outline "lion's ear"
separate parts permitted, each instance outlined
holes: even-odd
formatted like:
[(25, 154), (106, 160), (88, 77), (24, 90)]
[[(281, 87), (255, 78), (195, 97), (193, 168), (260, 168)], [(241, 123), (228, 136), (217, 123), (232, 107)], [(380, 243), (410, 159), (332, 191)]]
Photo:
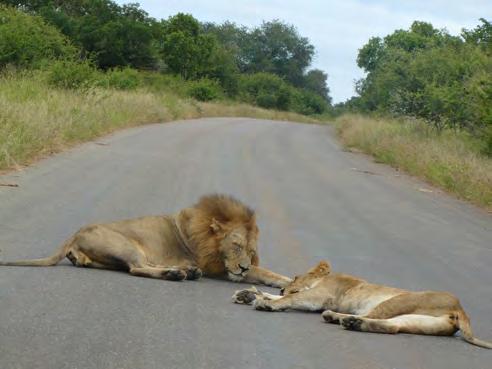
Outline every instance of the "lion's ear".
[(220, 233), (223, 229), (224, 228), (222, 223), (221, 223), (214, 218), (213, 218), (211, 223), (210, 225), (210, 229), (212, 232), (216, 234)]

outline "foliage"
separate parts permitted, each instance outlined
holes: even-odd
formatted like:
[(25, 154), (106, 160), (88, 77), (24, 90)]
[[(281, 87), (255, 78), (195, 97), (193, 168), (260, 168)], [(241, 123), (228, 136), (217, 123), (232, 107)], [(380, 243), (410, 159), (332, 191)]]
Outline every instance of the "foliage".
[(242, 73), (269, 73), (274, 74), (297, 87), (303, 87), (306, 68), (310, 65), (314, 54), (314, 48), (307, 38), (300, 36), (295, 27), (278, 20), (263, 22), (261, 26), (251, 29), (227, 22), (221, 25), (205, 24), (203, 29), (209, 34), (214, 35), (219, 42), (233, 55), (239, 69)]
[(250, 75), (242, 75), (240, 81), (240, 88), (241, 98), (250, 103), (266, 108), (272, 108), (280, 110), (289, 110), (291, 104), (292, 92), (288, 84), (279, 77), (275, 75), (267, 73), (258, 73)]
[(131, 66), (137, 68), (154, 68), (157, 62), (157, 49), (155, 43), (155, 36), (158, 26), (156, 21), (152, 18), (136, 4), (129, 4), (121, 6), (110, 0), (84, 0), (70, 1), (33, 0), (29, 1), (6, 1), (11, 4), (30, 11), (42, 16), (45, 20), (58, 28), (71, 39), (73, 43), (81, 48), (84, 54), (90, 54), (94, 59), (99, 67), (104, 69), (119, 66)]
[(478, 25), (475, 29), (471, 30), (463, 29), (462, 36), (466, 42), (472, 44), (477, 45), (480, 47), (490, 55), (492, 54), (492, 23), (483, 18), (480, 18), (481, 25)]
[(140, 75), (137, 70), (129, 68), (116, 68), (106, 72), (104, 80), (108, 87), (123, 90), (131, 90), (135, 89), (141, 85)]
[(300, 114), (309, 115), (317, 115), (325, 113), (327, 111), (328, 105), (325, 99), (323, 99), (320, 95), (310, 91), (306, 90), (298, 90), (294, 92), (293, 110)]
[(310, 44), (308, 39), (299, 35), (295, 27), (277, 20), (269, 22), (265, 22), (259, 27), (253, 30), (250, 35), (250, 41), (245, 48), (246, 57), (248, 61), (245, 71), (250, 73), (261, 72), (267, 72), (275, 74), (296, 86), (301, 86), (304, 72), (311, 62), (314, 54), (314, 47)]
[(439, 131), (447, 127), (458, 129), (465, 129), (474, 134), (488, 140), (492, 123), (492, 55), (489, 51), (492, 37), (492, 28), (489, 22), (482, 19), (482, 25), (471, 31), (464, 30), (461, 37), (451, 36), (444, 30), (437, 30), (431, 24), (423, 22), (414, 22), (408, 31), (398, 30), (382, 39), (373, 38), (361, 48), (357, 59), (358, 65), (368, 73), (365, 79), (360, 80), (356, 86), (359, 97), (352, 101), (352, 106), (361, 111), (374, 111), (423, 118)]
[(331, 104), (331, 98), (329, 95), (329, 89), (327, 85), (327, 81), (328, 75), (321, 70), (317, 69), (309, 70), (304, 77), (303, 87), (307, 90), (312, 92), (323, 98), (325, 101), (325, 103)]
[(165, 24), (165, 34), (162, 47), (162, 53), (164, 61), (171, 72), (181, 75), (185, 79), (193, 79), (204, 75), (210, 65), (211, 56), (217, 46), (215, 40), (212, 36), (201, 33), (199, 22), (189, 14), (180, 13), (169, 18)]
[(239, 85), (240, 99), (249, 103), (257, 105), (265, 108), (281, 110), (288, 110), (307, 115), (321, 114), (327, 111), (328, 105), (325, 99), (313, 92), (308, 90), (295, 88), (276, 75), (267, 73), (258, 73), (254, 74), (241, 76)]
[(56, 28), (45, 23), (41, 17), (31, 16), (9, 7), (0, 4), (0, 67), (10, 64), (22, 67), (35, 66), (45, 59), (70, 58), (76, 55), (76, 50), (70, 43)]
[[(64, 88), (74, 88), (87, 85), (120, 89), (133, 89), (142, 85), (158, 90), (161, 86), (171, 82), (181, 96), (193, 95), (200, 99), (214, 99), (225, 95), (233, 99), (249, 101), (264, 107), (286, 110), (304, 111), (310, 114), (322, 110), (321, 106), (331, 103), (326, 73), (316, 69), (307, 71), (314, 54), (314, 48), (307, 38), (300, 35), (295, 27), (278, 20), (270, 21), (251, 29), (228, 22), (221, 24), (201, 23), (190, 14), (179, 13), (164, 20), (157, 20), (151, 17), (136, 3), (121, 5), (112, 0), (27, 0), (21, 1), (1, 0), (18, 10), (7, 9), (17, 15), (29, 25), (43, 25), (47, 30), (28, 27), (17, 36), (18, 25), (10, 26), (9, 37), (0, 38), (0, 47), (15, 45), (16, 53), (6, 50), (0, 54), (0, 69), (3, 57), (20, 66), (30, 66), (30, 60), (43, 64), (43, 58), (67, 59), (64, 63), (58, 63), (49, 68), (49, 79), (51, 84)], [(62, 51), (38, 39), (50, 36), (53, 31), (65, 47)], [(241, 91), (242, 85), (250, 88), (252, 83), (262, 87), (258, 91)], [(159, 73), (140, 73), (138, 77), (135, 71), (156, 71), (180, 77), (165, 77)], [(99, 70), (106, 71), (89, 78), (91, 65)], [(214, 80), (220, 84), (220, 88), (213, 84), (201, 80)], [(270, 77), (254, 77), (258, 73), (266, 74)], [(313, 94), (320, 96), (326, 103), (321, 103)], [(245, 75), (252, 75), (250, 83), (243, 82), (249, 79)], [(59, 76), (54, 76), (55, 70), (61, 71)], [(80, 76), (75, 76), (76, 69), (81, 72)], [(64, 64), (68, 70), (62, 71)]]
[(66, 89), (77, 89), (90, 87), (95, 82), (97, 71), (88, 61), (80, 62), (65, 60), (58, 60), (52, 63), (51, 63), (46, 66), (48, 84), (56, 87)]
[(199, 101), (209, 101), (217, 99), (223, 95), (222, 89), (219, 83), (216, 81), (208, 79), (201, 79), (201, 80), (190, 82), (187, 92), (188, 96), (189, 96)]

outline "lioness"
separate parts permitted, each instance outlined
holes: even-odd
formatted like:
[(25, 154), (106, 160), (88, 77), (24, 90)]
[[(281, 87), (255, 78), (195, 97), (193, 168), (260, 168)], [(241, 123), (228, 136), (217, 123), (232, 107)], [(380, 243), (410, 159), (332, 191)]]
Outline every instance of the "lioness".
[(254, 211), (234, 198), (224, 195), (211, 195), (202, 197), (193, 207), (187, 208), (174, 215), (150, 216), (104, 224), (97, 224), (83, 227), (64, 243), (54, 255), (41, 259), (0, 262), (0, 265), (21, 266), (54, 266), (66, 257), (76, 266), (85, 267), (125, 270), (132, 275), (178, 281), (185, 279), (195, 280), (201, 277), (202, 273), (207, 276), (224, 276), (233, 281), (244, 281), (278, 287), (286, 286), (292, 279), (259, 267), (257, 248), (258, 229)]
[(406, 333), (430, 335), (452, 335), (460, 329), (466, 342), (482, 347), (492, 349), (492, 344), (473, 337), (469, 319), (456, 297), (449, 293), (429, 291), (415, 292), (370, 283), (357, 277), (345, 274), (331, 273), (329, 262), (323, 261), (303, 275), (295, 277), (293, 281), (281, 290), (282, 296), (260, 292), (254, 288), (238, 291), (233, 295), (233, 302), (245, 304), (253, 303), (256, 310), (279, 311), (290, 309), (309, 311), (323, 311), (322, 316), (326, 322), (339, 323), (348, 330), (383, 333)]

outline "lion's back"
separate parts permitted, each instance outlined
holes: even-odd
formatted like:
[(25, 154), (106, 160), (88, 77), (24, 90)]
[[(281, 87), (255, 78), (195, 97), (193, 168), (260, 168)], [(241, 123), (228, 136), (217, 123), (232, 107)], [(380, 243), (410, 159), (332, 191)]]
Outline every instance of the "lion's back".
[(177, 262), (182, 259), (188, 257), (179, 244), (173, 226), (171, 216), (146, 216), (105, 224), (105, 226), (135, 241), (137, 245), (146, 255), (150, 263), (161, 264), (164, 260), (168, 263), (173, 260)]

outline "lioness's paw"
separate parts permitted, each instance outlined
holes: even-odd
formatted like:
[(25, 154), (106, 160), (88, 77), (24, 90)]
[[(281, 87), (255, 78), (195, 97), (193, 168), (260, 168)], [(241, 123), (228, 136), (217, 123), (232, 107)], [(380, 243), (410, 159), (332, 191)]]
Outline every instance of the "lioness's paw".
[(186, 275), (186, 279), (189, 280), (197, 280), (201, 278), (203, 274), (201, 269), (197, 267), (189, 267), (185, 269)]
[(250, 304), (256, 299), (257, 293), (249, 289), (245, 289), (247, 290), (240, 290), (236, 291), (232, 297), (232, 301), (235, 303), (240, 304), (245, 304), (249, 305)]
[(181, 281), (185, 279), (187, 275), (185, 271), (177, 269), (173, 269), (171, 270), (167, 270), (162, 272), (162, 278), (167, 280), (174, 281)]
[(354, 317), (350, 316), (352, 317), (343, 318), (341, 322), (341, 324), (345, 329), (350, 330), (357, 331), (361, 331), (361, 328), (363, 321), (362, 319)]
[(330, 310), (327, 310), (322, 313), (322, 316), (326, 323), (339, 323), (339, 320), (337, 316), (336, 318), (336, 313)]
[(271, 304), (271, 302), (270, 300), (266, 300), (262, 298), (258, 298), (253, 302), (253, 306), (256, 310), (265, 311), (276, 311)]

